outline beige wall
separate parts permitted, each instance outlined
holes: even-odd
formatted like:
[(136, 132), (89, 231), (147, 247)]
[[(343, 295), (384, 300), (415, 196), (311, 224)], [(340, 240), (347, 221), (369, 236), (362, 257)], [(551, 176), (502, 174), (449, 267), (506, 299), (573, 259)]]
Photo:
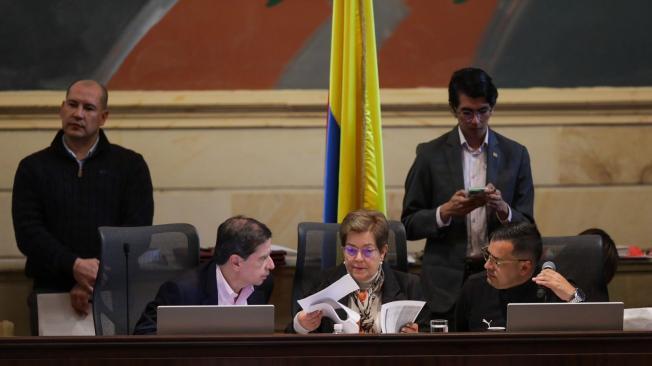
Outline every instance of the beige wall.
[[(241, 213), (253, 215), (270, 224), (277, 243), (296, 247), (296, 224), (303, 220), (321, 220), (326, 91), (236, 91), (231, 92), (115, 92), (111, 94), (112, 112), (106, 129), (110, 140), (143, 153), (150, 167), (155, 187), (155, 223), (188, 222), (197, 226), (204, 247), (214, 243), (216, 225), (231, 214)], [(618, 243), (651, 246), (652, 225), (647, 225), (652, 215), (648, 199), (652, 197), (652, 88), (593, 88), (589, 89), (547, 89), (503, 90), (491, 124), (496, 130), (526, 145), (530, 151), (536, 188), (535, 215), (545, 235), (572, 234), (589, 226), (600, 226), (611, 232)], [(445, 89), (412, 89), (408, 90), (382, 90), (386, 174), (390, 217), (399, 218), (405, 176), (412, 162), (416, 144), (433, 138), (450, 129), (455, 122), (447, 110)], [(10, 215), (12, 181), (16, 166), (22, 157), (49, 144), (59, 124), (56, 111), (63, 92), (0, 93), (0, 146), (4, 147), (0, 161), (0, 228), (0, 259), (21, 257), (15, 246)]]
[[(270, 225), (276, 243), (296, 247), (296, 223), (321, 219), (325, 119), (327, 94), (323, 91), (226, 91), (216, 92), (112, 92), (110, 98), (112, 110), (107, 126), (109, 140), (141, 152), (149, 164), (155, 188), (155, 223), (188, 222), (198, 227), (203, 247), (214, 243), (217, 224), (234, 213), (253, 215)], [(536, 189), (535, 217), (544, 235), (570, 235), (592, 226), (604, 227), (619, 244), (652, 245), (652, 88), (593, 88), (589, 89), (548, 89), (502, 90), (491, 124), (498, 131), (526, 145), (530, 151)], [(56, 113), (64, 92), (1, 92), (0, 97), (0, 142), (3, 152), (0, 158), (0, 271), (15, 271), (22, 267), (21, 256), (15, 245), (10, 214), (12, 182), (16, 167), (21, 158), (49, 144), (59, 124)], [(446, 107), (446, 91), (441, 89), (382, 90), (386, 177), (390, 218), (399, 219), (405, 176), (412, 162), (416, 145), (434, 138), (450, 129), (455, 122)], [(420, 244), (412, 244), (411, 249), (418, 249)]]

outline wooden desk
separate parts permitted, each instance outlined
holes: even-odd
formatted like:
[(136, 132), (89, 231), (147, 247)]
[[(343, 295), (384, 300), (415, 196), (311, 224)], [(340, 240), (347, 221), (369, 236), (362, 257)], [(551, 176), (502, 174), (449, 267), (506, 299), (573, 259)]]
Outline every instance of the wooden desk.
[(162, 365), (190, 365), (194, 366), (228, 364), (240, 366), (270, 364), (296, 365), (301, 364), (334, 366), (338, 362), (348, 365), (394, 365), (398, 363), (414, 365), (529, 365), (648, 365), (652, 364), (652, 332), (594, 332), (586, 333), (566, 332), (562, 333), (464, 333), (401, 335), (311, 335), (209, 336), (185, 336), (73, 337), (28, 337), (0, 339), (0, 364), (21, 365)]

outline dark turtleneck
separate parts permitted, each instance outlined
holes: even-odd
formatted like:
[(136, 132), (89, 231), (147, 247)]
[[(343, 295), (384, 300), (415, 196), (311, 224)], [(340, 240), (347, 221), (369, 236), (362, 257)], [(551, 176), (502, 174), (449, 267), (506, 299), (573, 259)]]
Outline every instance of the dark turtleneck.
[[(480, 272), (469, 277), (462, 290), (461, 295), (456, 306), (456, 331), (486, 331), (487, 325), (483, 320), (490, 322), (491, 326), (495, 326), (506, 327), (506, 318), (507, 304), (512, 303), (529, 303), (544, 302), (545, 299), (537, 296), (538, 286), (533, 281), (529, 280), (517, 286), (507, 289), (500, 290), (496, 289), (489, 284), (486, 279), (486, 272)], [(551, 301), (559, 301), (556, 297), (552, 296)]]

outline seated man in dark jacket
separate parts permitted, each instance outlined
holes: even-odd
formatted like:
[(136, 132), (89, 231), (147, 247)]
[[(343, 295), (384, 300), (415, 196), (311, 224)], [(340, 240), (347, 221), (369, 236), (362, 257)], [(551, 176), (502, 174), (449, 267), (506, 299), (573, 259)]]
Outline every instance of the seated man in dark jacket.
[(528, 223), (517, 223), (500, 227), (492, 235), (489, 246), (483, 249), (486, 271), (471, 275), (464, 286), (456, 307), (456, 331), (483, 331), (490, 327), (506, 327), (507, 303), (562, 302), (583, 302), (585, 296), (581, 289), (576, 287), (559, 273), (552, 269), (538, 270), (537, 265), (541, 257), (542, 249), (541, 236), (536, 226)]
[(271, 256), (271, 232), (266, 225), (254, 219), (242, 216), (236, 216), (226, 220), (218, 229), (214, 256), (211, 261), (177, 279), (164, 283), (160, 288), (154, 300), (148, 304), (135, 328), (134, 334), (155, 334), (157, 330), (157, 307), (164, 305), (233, 305), (266, 304), (271, 292), (270, 272), (275, 268)]

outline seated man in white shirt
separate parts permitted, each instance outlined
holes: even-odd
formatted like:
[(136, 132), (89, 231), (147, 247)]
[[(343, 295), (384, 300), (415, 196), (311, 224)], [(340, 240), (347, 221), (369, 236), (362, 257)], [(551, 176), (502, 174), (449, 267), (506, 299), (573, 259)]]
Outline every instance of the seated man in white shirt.
[(243, 216), (236, 216), (228, 219), (219, 226), (213, 259), (178, 278), (164, 283), (160, 288), (154, 300), (148, 304), (137, 324), (134, 334), (155, 334), (157, 329), (157, 307), (164, 305), (233, 305), (264, 304), (268, 301), (272, 288), (270, 272), (275, 268), (271, 256), (271, 232), (266, 225), (254, 219)]

